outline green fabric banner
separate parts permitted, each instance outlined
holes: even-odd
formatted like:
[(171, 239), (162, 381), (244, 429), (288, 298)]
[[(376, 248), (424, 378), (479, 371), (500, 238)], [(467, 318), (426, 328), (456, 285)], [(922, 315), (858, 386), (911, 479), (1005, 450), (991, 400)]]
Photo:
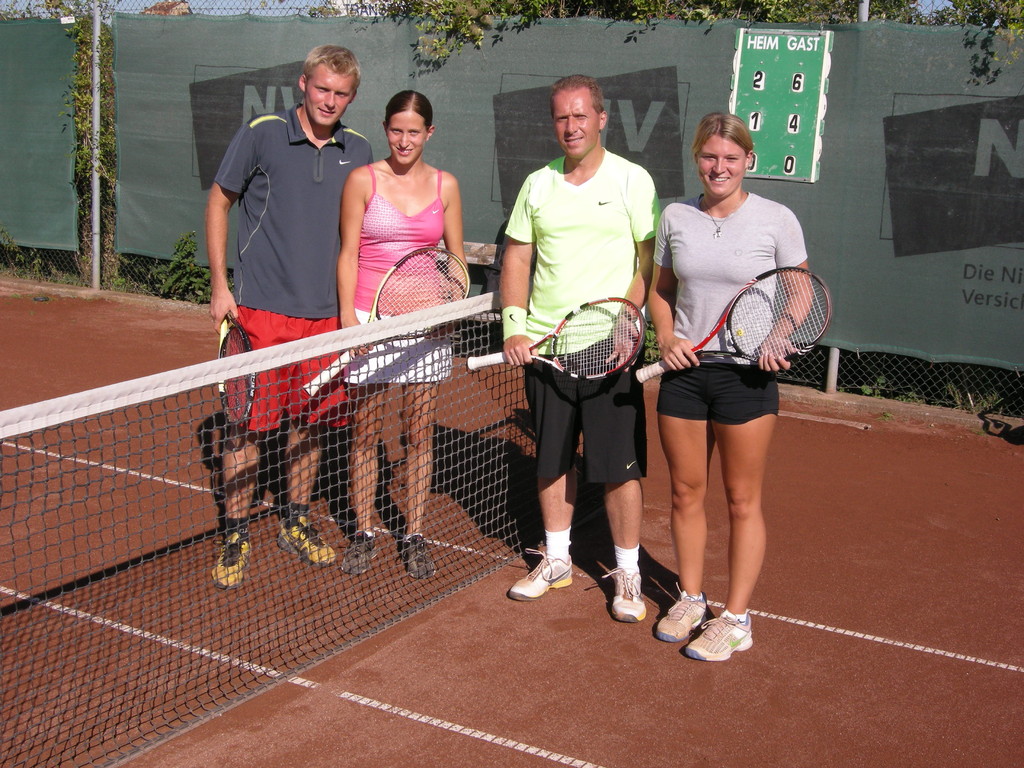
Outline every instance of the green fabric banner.
[(14, 242), (24, 246), (51, 249), (76, 250), (78, 246), (77, 229), (77, 200), (73, 185), (75, 132), (68, 102), (73, 65), (74, 45), (66, 30), (58, 21), (42, 20), (0, 21), (0, 166), (3, 170), (3, 182), (0, 186), (0, 224)]
[[(414, 57), (418, 32), (413, 24), (355, 18), (323, 20), (238, 17), (115, 16), (120, 156), (118, 249), (166, 257), (183, 231), (201, 231), (205, 196), (231, 133), (251, 116), (295, 103), (302, 59), (313, 45), (333, 41), (355, 50), (363, 69), (363, 83), (343, 122), (370, 138), (377, 158), (387, 153), (381, 123), (385, 103), (395, 91), (414, 87), (432, 99), (437, 128), (427, 160), (457, 175), (463, 193), (466, 240), (496, 243), (524, 175), (559, 154), (550, 123), (547, 88), (557, 77), (581, 71), (600, 79), (609, 115), (605, 146), (645, 166), (653, 175), (664, 204), (700, 193), (689, 147), (694, 127), (706, 112), (730, 109), (738, 72), (751, 74), (741, 101), (747, 121), (782, 126), (763, 146), (778, 156), (780, 172), (746, 181), (746, 188), (791, 207), (803, 224), (813, 269), (826, 279), (836, 299), (836, 316), (825, 343), (849, 350), (876, 351), (1013, 368), (1024, 364), (1024, 96), (1024, 68), (1006, 65), (996, 76), (980, 71), (977, 30), (907, 26), (881, 22), (829, 28), (833, 35), (820, 38), (818, 27), (787, 30), (728, 22), (706, 25), (663, 22), (648, 28), (596, 20), (547, 22), (519, 31), (495, 31), (480, 50), (467, 49), (439, 67), (424, 66)], [(816, 152), (814, 171), (786, 180), (787, 131), (818, 130), (819, 140), (793, 141), (794, 152)], [(826, 79), (819, 98), (806, 97), (788, 115), (784, 91), (803, 88), (811, 68)], [(761, 87), (774, 91), (773, 97), (757, 107)]]

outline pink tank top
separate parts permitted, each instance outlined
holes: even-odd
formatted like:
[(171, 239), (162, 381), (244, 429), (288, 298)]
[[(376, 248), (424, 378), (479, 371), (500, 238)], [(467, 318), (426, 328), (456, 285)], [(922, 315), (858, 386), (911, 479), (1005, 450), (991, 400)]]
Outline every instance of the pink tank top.
[(418, 248), (434, 246), (441, 240), (444, 230), (444, 210), (441, 197), (442, 172), (438, 169), (437, 180), (437, 197), (420, 212), (412, 216), (408, 216), (399, 211), (388, 201), (376, 192), (376, 179), (373, 169), (369, 167), (373, 187), (371, 197), (365, 208), (360, 240), (357, 281), (354, 300), (355, 308), (368, 312), (372, 308), (373, 300), (382, 279), (387, 270), (409, 252)]

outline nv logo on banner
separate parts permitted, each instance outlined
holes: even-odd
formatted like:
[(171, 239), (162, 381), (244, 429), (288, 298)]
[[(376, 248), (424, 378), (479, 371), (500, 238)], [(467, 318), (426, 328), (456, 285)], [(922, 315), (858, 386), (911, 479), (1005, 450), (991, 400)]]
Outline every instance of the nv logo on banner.
[[(682, 145), (680, 110), (675, 68), (666, 67), (599, 79), (609, 117), (603, 144), (612, 151), (641, 165), (653, 176), (660, 198), (683, 197), (683, 162), (678, 148)], [(296, 83), (303, 62), (294, 62), (264, 69), (246, 71), (193, 83), (189, 87), (198, 171), (203, 190), (210, 187), (227, 146), (239, 126), (255, 116), (293, 107), (301, 97)], [(501, 198), (505, 214), (509, 212), (525, 176), (561, 154), (553, 133), (549, 105), (549, 86), (498, 94), (493, 99), (497, 157)]]
[(889, 191), (895, 256), (906, 256), (1024, 242), (1024, 95), (885, 118), (886, 183)]
[[(603, 143), (609, 150), (638, 164), (650, 173), (660, 198), (683, 197), (683, 162), (679, 149), (682, 144), (680, 111), (675, 67), (665, 67), (598, 79), (603, 92), (608, 121)], [(501, 199), (505, 216), (509, 214), (526, 175), (542, 167), (561, 154), (553, 129), (550, 111), (550, 84), (541, 87), (496, 94), (493, 98), (495, 140)]]
[(202, 190), (209, 189), (232, 137), (241, 125), (259, 115), (291, 108), (302, 99), (297, 80), (302, 71), (303, 61), (297, 61), (269, 68), (242, 72), (223, 77), (191, 83), (189, 87), (193, 127), (198, 167)]

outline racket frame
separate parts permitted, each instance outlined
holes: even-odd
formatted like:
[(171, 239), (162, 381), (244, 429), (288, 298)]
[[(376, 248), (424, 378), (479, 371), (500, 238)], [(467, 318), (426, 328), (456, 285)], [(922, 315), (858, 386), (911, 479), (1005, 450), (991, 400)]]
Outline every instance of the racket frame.
[[(529, 347), (534, 360), (545, 363), (574, 378), (588, 380), (604, 378), (627, 368), (635, 361), (644, 347), (645, 333), (647, 324), (642, 312), (634, 303), (622, 297), (607, 297), (586, 302), (567, 313), (552, 330)], [(554, 356), (535, 354), (536, 350), (549, 342), (553, 342), (572, 319), (590, 307), (606, 303), (617, 303), (626, 306), (638, 324), (638, 340), (628, 358), (615, 367), (600, 374), (588, 375), (575, 374), (565, 369)], [(467, 365), (470, 370), (476, 370), (508, 362), (503, 351), (486, 355), (467, 358)]]
[[(757, 285), (772, 276), (784, 273), (798, 273), (815, 282), (823, 291), (825, 310), (825, 319), (819, 332), (814, 338), (794, 351), (787, 359), (805, 354), (813, 348), (828, 330), (832, 315), (832, 303), (830, 291), (822, 279), (808, 269), (801, 267), (777, 267), (760, 274), (751, 279), (734, 295), (711, 331), (699, 342), (690, 349), (700, 357), (739, 357), (757, 362), (757, 358), (742, 352), (736, 347), (731, 328), (728, 339), (735, 351), (721, 350), (703, 351), (703, 347), (718, 335), (722, 328), (728, 324), (734, 307), (747, 292), (755, 289)], [(637, 378), (641, 383), (673, 370), (660, 360), (637, 371)], [(783, 314), (780, 318), (788, 315)]]
[[(250, 416), (255, 395), (255, 385), (256, 375), (254, 371), (240, 376), (225, 380), (218, 383), (218, 390), (221, 397), (222, 409), (229, 423), (233, 425), (240, 424), (246, 421)], [(228, 315), (222, 319), (219, 331), (218, 358), (222, 359), (235, 354), (252, 351), (252, 345), (247, 333), (235, 317)], [(228, 391), (229, 385), (239, 381), (244, 381), (245, 400), (241, 415), (235, 417), (236, 409), (230, 402), (231, 396)], [(232, 333), (236, 333), (242, 348), (238, 353), (228, 353), (228, 340)]]
[[(431, 251), (448, 255), (447, 265), (450, 270), (453, 264), (458, 265), (458, 273), (451, 282), (462, 285), (461, 296), (447, 298), (443, 301), (418, 307), (417, 309), (426, 309), (466, 298), (470, 285), (469, 273), (466, 263), (448, 249), (437, 246), (427, 246), (410, 251), (387, 270), (379, 285), (371, 307), (368, 323), (382, 318), (379, 312), (380, 298), (387, 289), (389, 281), (400, 268), (425, 252)], [(335, 360), (304, 386), (304, 391), (309, 398), (316, 398), (324, 387), (340, 374), (351, 361), (353, 356), (350, 348), (340, 352)]]

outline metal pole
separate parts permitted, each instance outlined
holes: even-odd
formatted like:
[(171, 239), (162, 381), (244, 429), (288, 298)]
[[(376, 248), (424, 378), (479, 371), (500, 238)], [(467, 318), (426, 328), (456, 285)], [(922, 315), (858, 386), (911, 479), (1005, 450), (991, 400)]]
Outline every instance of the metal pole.
[(92, 8), (93, 18), (92, 51), (92, 93), (91, 146), (92, 168), (91, 188), (92, 196), (91, 216), (92, 232), (92, 287), (98, 290), (100, 286), (101, 242), (100, 167), (100, 122), (101, 108), (100, 53), (101, 16), (99, 0), (93, 0)]
[(870, 0), (859, 0), (858, 7), (858, 22), (867, 22), (869, 18)]
[(839, 348), (829, 348), (825, 387), (826, 394), (835, 394), (837, 391), (837, 383), (840, 354)]

